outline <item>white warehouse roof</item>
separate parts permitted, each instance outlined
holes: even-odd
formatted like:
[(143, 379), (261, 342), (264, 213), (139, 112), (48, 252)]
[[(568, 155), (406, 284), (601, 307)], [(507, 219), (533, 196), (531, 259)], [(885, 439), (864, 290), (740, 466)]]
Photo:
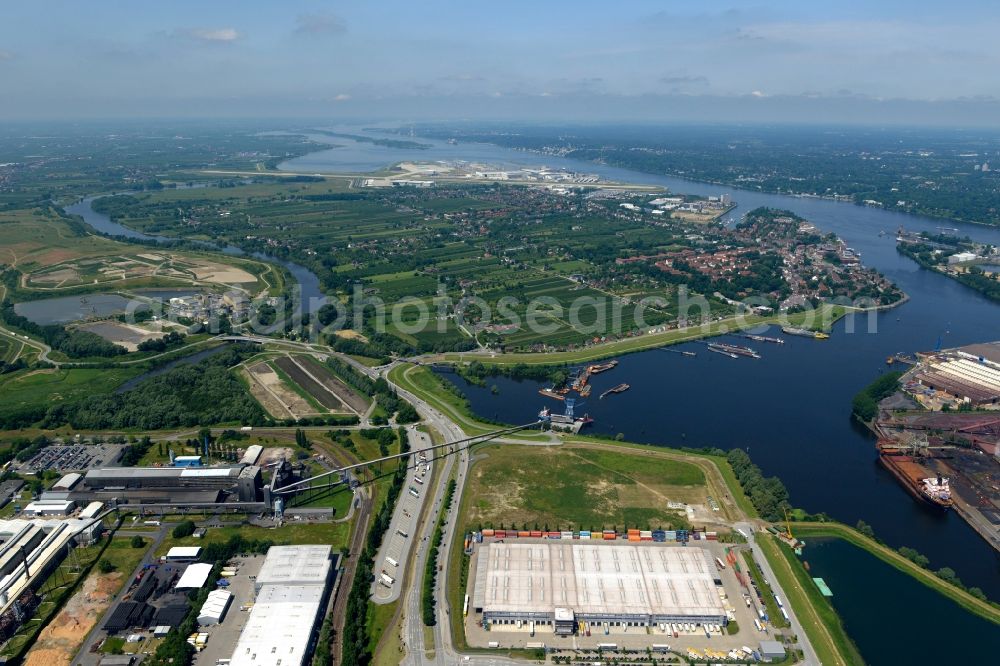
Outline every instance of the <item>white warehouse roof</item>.
[(213, 565), (208, 563), (196, 563), (188, 566), (176, 584), (175, 588), (179, 590), (186, 589), (197, 589), (203, 587), (207, 581), (208, 577), (212, 570)]
[(206, 600), (199, 613), (197, 620), (199, 624), (204, 626), (208, 625), (219, 624), (222, 620), (232, 600), (232, 594), (226, 590), (216, 589), (209, 593)]
[(715, 570), (712, 558), (706, 550), (696, 547), (645, 546), (609, 544), (491, 543), (480, 549), (479, 558), (487, 558), (484, 566), (479, 566), (474, 591), (476, 608), (482, 607), (485, 613), (539, 613), (554, 614), (556, 608), (574, 610), (577, 616), (617, 616), (621, 615), (666, 616), (724, 616), (725, 612), (714, 584)]
[(85, 519), (93, 518), (97, 516), (104, 505), (103, 502), (97, 501), (93, 501), (88, 504), (81, 512), (79, 517)]
[(200, 557), (201, 547), (195, 546), (176, 546), (170, 548), (166, 556), (167, 560), (176, 559), (182, 559), (195, 558)]
[(273, 546), (268, 550), (266, 558), (255, 580), (255, 586), (259, 589), (265, 585), (325, 585), (329, 579), (332, 564), (331, 557), (331, 545), (290, 545), (288, 546)]
[(324, 590), (323, 586), (313, 585), (299, 586), (267, 585), (258, 595), (232, 655), (230, 666), (301, 666), (306, 656), (309, 640), (320, 613)]

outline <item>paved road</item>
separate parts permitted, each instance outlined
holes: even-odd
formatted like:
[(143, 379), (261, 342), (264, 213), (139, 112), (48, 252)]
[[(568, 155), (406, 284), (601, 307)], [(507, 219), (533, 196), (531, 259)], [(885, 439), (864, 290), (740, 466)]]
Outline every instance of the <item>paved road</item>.
[[(418, 456), (408, 459), (407, 477), (396, 505), (391, 523), (375, 560), (373, 590), (373, 598), (376, 604), (392, 603), (398, 599), (404, 583), (404, 576), (415, 541), (420, 538), (418, 534), (420, 516), (427, 498), (434, 490), (429, 484), (434, 463), (432, 453), (427, 455), (427, 463), (421, 463)], [(411, 450), (415, 452), (432, 445), (430, 436), (410, 425), (407, 429)], [(396, 580), (391, 586), (385, 585), (380, 578), (383, 573)], [(415, 497), (409, 490), (414, 488), (419, 496)], [(427, 468), (427, 473), (420, 473), (421, 468)], [(395, 561), (396, 565), (389, 563), (389, 558)], [(416, 482), (418, 476), (425, 482)]]
[(785, 602), (784, 607), (788, 615), (791, 628), (799, 640), (799, 646), (805, 656), (802, 663), (808, 666), (820, 666), (821, 663), (790, 603), (788, 595), (780, 588), (778, 581), (766, 557), (762, 554), (758, 557), (759, 551), (755, 549), (755, 531), (753, 526), (748, 523), (738, 523), (734, 526), (748, 536), (748, 543), (753, 551), (755, 560), (761, 568), (763, 574), (773, 589), (781, 594)]
[[(109, 607), (109, 611), (118, 604), (129, 590), (131, 583), (146, 564), (153, 563), (156, 550), (166, 536), (169, 530), (173, 530), (174, 524), (164, 523), (153, 537), (142, 560), (130, 574), (122, 588), (115, 597)], [(104, 632), (102, 631), (104, 620), (110, 616), (106, 613), (99, 618), (97, 623), (87, 636), (73, 661), (73, 666), (98, 666), (102, 654), (92, 652), (93, 646), (103, 640)], [(138, 532), (129, 532), (130, 523), (126, 521), (112, 536), (127, 537), (137, 533), (147, 539), (152, 535), (148, 531)]]

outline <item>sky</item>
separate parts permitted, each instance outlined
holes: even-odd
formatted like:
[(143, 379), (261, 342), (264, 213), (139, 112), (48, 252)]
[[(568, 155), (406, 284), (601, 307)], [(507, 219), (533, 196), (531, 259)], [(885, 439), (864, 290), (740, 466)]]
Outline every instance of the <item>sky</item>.
[(0, 119), (152, 117), (309, 117), (395, 119), (681, 120), (816, 121), (974, 125), (1000, 125), (1000, 3), (977, 0), (781, 1), (628, 1), (554, 0), (359, 2), (284, 1), (4, 0), (0, 12)]

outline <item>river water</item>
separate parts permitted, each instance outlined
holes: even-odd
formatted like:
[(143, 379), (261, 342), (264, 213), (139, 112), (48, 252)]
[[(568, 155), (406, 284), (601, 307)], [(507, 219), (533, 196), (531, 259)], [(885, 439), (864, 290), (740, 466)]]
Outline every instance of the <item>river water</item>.
[[(99, 232), (114, 236), (121, 236), (133, 240), (166, 243), (177, 242), (177, 238), (142, 233), (115, 222), (108, 216), (93, 209), (91, 204), (104, 194), (85, 198), (64, 208), (65, 213), (81, 216), (84, 222)], [(234, 256), (249, 256), (272, 263), (284, 266), (301, 288), (301, 296), (304, 303), (322, 304), (324, 297), (320, 289), (319, 277), (300, 264), (283, 260), (258, 252), (248, 254), (240, 248), (231, 245), (221, 246), (205, 242), (200, 244), (209, 249), (213, 249)]]
[[(624, 356), (616, 370), (595, 378), (594, 396), (613, 384), (626, 380), (633, 389), (602, 401), (592, 398), (581, 408), (595, 417), (594, 431), (655, 444), (746, 448), (766, 473), (781, 476), (795, 505), (812, 512), (824, 512), (849, 524), (865, 519), (890, 546), (912, 546), (931, 558), (933, 567), (952, 566), (967, 584), (981, 587), (992, 599), (1000, 599), (1000, 558), (958, 515), (935, 513), (916, 503), (877, 463), (871, 435), (850, 418), (851, 396), (886, 369), (885, 358), (892, 353), (932, 349), (937, 343), (954, 346), (998, 338), (1000, 307), (962, 285), (920, 267), (895, 251), (895, 228), (935, 232), (943, 223), (981, 242), (1000, 244), (999, 229), (947, 222), (827, 200), (767, 194), (509, 150), (497, 146), (416, 139), (432, 146), (429, 150), (405, 150), (316, 135), (315, 140), (338, 146), (285, 162), (279, 168), (300, 173), (364, 172), (406, 161), (459, 160), (497, 165), (545, 166), (598, 174), (610, 180), (660, 185), (679, 193), (714, 195), (729, 193), (739, 206), (733, 216), (760, 206), (790, 209), (826, 231), (835, 232), (860, 253), (865, 264), (881, 271), (905, 290), (912, 300), (896, 309), (874, 315), (877, 332), (845, 333), (846, 322), (837, 323), (828, 342), (788, 337), (784, 346), (749, 342), (764, 355), (761, 360), (733, 359), (709, 353), (697, 342), (679, 347), (697, 352), (696, 358), (657, 350)], [(806, 555), (834, 588), (834, 602), (866, 658), (873, 663), (909, 663), (917, 660), (899, 656), (899, 640), (886, 640), (886, 632), (920, 625), (969, 627), (969, 615), (937, 595), (923, 599), (919, 585), (907, 578), (894, 579), (881, 569), (831, 542)], [(531, 420), (546, 400), (537, 394), (538, 382), (497, 379), (498, 395), (485, 388), (462, 385), (478, 413), (515, 424)], [(999, 630), (989, 624), (973, 637), (959, 631), (926, 633), (907, 639), (917, 646), (933, 640), (948, 645), (946, 661), (964, 657), (981, 659), (983, 638), (996, 644)], [(67, 209), (105, 233), (144, 237), (93, 212), (87, 199)], [(318, 279), (301, 266), (281, 261), (302, 284), (305, 296), (319, 295)], [(338, 127), (339, 132), (360, 133), (359, 127)], [(848, 582), (853, 586), (856, 602), (850, 602)], [(877, 596), (889, 596), (879, 604), (868, 603)], [(887, 589), (871, 587), (876, 580)], [(868, 331), (860, 320), (857, 331)]]
[(1000, 651), (1000, 630), (987, 620), (969, 614), (951, 600), (921, 584), (869, 553), (841, 539), (824, 538), (811, 541), (806, 553), (811, 576), (823, 578), (834, 594), (830, 601), (843, 620), (848, 633), (854, 641), (866, 662), (872, 666), (896, 666), (900, 664), (950, 664), (968, 661), (986, 663)]
[[(1000, 229), (937, 220), (829, 200), (767, 194), (510, 150), (492, 145), (415, 139), (433, 146), (428, 150), (392, 149), (342, 138), (312, 137), (339, 146), (285, 162), (281, 169), (306, 173), (374, 170), (402, 161), (460, 160), (498, 165), (522, 164), (596, 173), (609, 180), (660, 185), (675, 192), (705, 195), (729, 194), (738, 205), (733, 217), (759, 206), (789, 209), (814, 223), (824, 232), (835, 232), (862, 255), (862, 261), (895, 281), (912, 299), (901, 307), (874, 315), (876, 332), (845, 333), (846, 321), (838, 322), (829, 341), (789, 337), (784, 345), (748, 342), (764, 356), (761, 360), (726, 358), (694, 343), (681, 347), (698, 353), (694, 358), (657, 350), (622, 357), (620, 367), (596, 379), (593, 395), (625, 380), (633, 389), (601, 401), (593, 397), (581, 408), (595, 417), (594, 431), (649, 443), (747, 449), (766, 474), (781, 476), (794, 504), (812, 512), (824, 512), (851, 525), (861, 518), (872, 525), (879, 536), (894, 547), (908, 545), (930, 557), (933, 567), (952, 566), (967, 584), (981, 587), (992, 599), (1000, 599), (1000, 558), (956, 513), (939, 514), (916, 503), (876, 461), (873, 437), (850, 418), (851, 397), (886, 369), (885, 359), (892, 353), (933, 349), (939, 339), (945, 347), (997, 339), (1000, 307), (954, 281), (920, 267), (895, 251), (895, 229), (936, 232), (944, 224), (979, 241), (1000, 244)], [(536, 393), (541, 384), (497, 379), (499, 394), (460, 382), (477, 413), (513, 424), (531, 420), (547, 400)], [(867, 331), (867, 322), (858, 320), (856, 330)], [(358, 133), (360, 128), (343, 127), (337, 130)]]

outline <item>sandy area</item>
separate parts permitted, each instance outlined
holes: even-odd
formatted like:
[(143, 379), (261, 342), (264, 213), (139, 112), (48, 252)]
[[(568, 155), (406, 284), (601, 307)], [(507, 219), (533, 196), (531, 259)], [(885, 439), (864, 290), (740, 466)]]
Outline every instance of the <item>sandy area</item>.
[(35, 644), (27, 654), (24, 662), (26, 666), (68, 666), (90, 631), (109, 606), (119, 586), (123, 574), (115, 572), (107, 575), (89, 575), (75, 595), (69, 600), (64, 608), (41, 632)]
[(222, 284), (245, 283), (251, 283), (256, 282), (256, 278), (248, 272), (238, 268), (219, 264), (221, 265), (209, 265), (193, 266), (191, 270), (198, 280)]
[(335, 335), (342, 338), (359, 340), (366, 343), (368, 342), (368, 338), (356, 330), (350, 329), (343, 329), (335, 331)]
[[(283, 409), (279, 409), (277, 413), (290, 412), (294, 418), (317, 413), (310, 404), (297, 393), (286, 385), (273, 369), (265, 363), (261, 362), (254, 365), (249, 368), (252, 378), (261, 385), (270, 397), (270, 407), (274, 408), (274, 402), (278, 402)], [(265, 408), (271, 411), (268, 404), (262, 403)], [(284, 414), (279, 418), (285, 418)]]
[(257, 465), (265, 466), (279, 461), (283, 458), (290, 461), (294, 460), (294, 450), (290, 447), (268, 447), (263, 450), (261, 458)]

